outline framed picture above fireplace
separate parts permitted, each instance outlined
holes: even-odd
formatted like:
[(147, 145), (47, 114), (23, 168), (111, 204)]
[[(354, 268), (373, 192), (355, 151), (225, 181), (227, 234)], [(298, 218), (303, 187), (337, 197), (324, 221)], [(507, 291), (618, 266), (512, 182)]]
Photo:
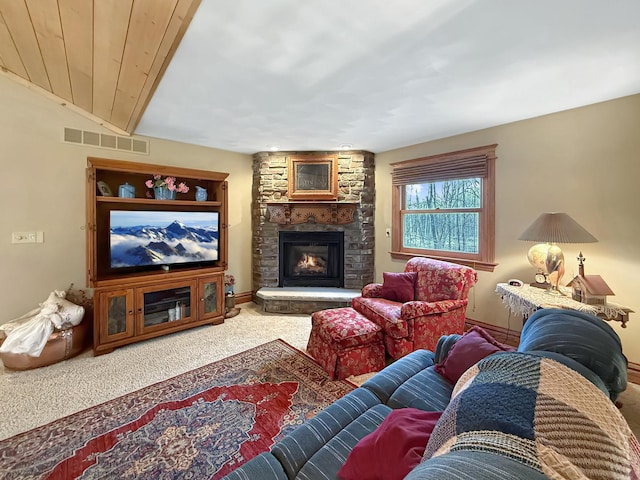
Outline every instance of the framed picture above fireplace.
[(314, 155), (307, 155), (303, 156), (290, 156), (288, 160), (288, 196), (290, 200), (337, 200), (338, 173), (337, 168), (338, 166), (337, 155), (324, 155), (320, 156)]

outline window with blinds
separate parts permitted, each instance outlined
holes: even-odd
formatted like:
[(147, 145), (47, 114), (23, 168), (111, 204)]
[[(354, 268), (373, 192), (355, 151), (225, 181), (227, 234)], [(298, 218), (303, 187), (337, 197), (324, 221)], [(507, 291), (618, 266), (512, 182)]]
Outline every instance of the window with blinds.
[(447, 260), (470, 265), (480, 270), (494, 270), (494, 201), (495, 195), (494, 178), (495, 144), (466, 150), (399, 162), (392, 164), (393, 211), (392, 222), (392, 257), (407, 258), (418, 255)]

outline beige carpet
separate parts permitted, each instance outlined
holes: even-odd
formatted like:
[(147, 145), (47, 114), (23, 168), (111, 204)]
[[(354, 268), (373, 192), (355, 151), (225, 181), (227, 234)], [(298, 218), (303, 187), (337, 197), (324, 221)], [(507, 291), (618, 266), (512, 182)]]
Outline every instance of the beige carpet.
[(311, 326), (309, 315), (282, 315), (263, 313), (254, 303), (240, 305), (241, 313), (235, 317), (228, 319), (221, 325), (200, 327), (119, 348), (112, 353), (94, 357), (91, 350), (71, 359), (47, 367), (21, 372), (11, 371), (0, 367), (0, 439), (8, 437), (160, 381), (278, 338), (282, 339), (298, 349), (305, 349)]
[[(275, 339), (281, 338), (298, 349), (305, 350), (311, 324), (309, 315), (284, 315), (264, 313), (253, 303), (239, 305), (242, 309), (238, 316), (228, 319), (222, 325), (201, 327), (116, 349), (113, 353), (94, 358), (90, 350), (72, 359), (39, 369), (15, 373), (0, 367), (0, 440), (157, 382)], [(636, 434), (640, 434), (640, 386), (633, 385), (619, 398), (623, 404), (622, 411)], [(371, 375), (362, 375), (349, 379), (359, 384)]]
[(640, 385), (629, 383), (627, 389), (618, 398), (618, 402), (622, 404), (621, 412), (626, 419), (635, 435), (640, 440)]

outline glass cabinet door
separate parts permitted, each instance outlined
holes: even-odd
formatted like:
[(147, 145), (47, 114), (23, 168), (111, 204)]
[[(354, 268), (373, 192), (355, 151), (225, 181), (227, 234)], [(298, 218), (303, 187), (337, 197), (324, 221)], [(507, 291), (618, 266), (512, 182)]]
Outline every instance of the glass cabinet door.
[(223, 278), (223, 274), (213, 275), (199, 280), (198, 286), (199, 306), (199, 319), (202, 319), (210, 317), (218, 317), (224, 314)]
[(145, 333), (171, 327), (176, 322), (185, 323), (193, 319), (193, 299), (195, 295), (195, 282), (178, 282), (173, 284), (137, 289), (137, 300), (139, 333)]
[(100, 323), (100, 338), (101, 342), (110, 342), (119, 340), (133, 336), (134, 328), (133, 293), (132, 289), (125, 289), (121, 290), (110, 291), (100, 294), (100, 318), (107, 320)]

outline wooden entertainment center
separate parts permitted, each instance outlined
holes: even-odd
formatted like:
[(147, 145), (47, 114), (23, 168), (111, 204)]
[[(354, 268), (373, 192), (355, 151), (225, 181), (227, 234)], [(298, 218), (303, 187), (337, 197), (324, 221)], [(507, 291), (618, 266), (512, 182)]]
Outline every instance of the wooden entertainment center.
[[(88, 157), (86, 174), (87, 266), (87, 285), (94, 288), (94, 322), (93, 347), (95, 355), (107, 353), (120, 346), (206, 324), (219, 324), (224, 322), (224, 272), (227, 267), (227, 173)], [(188, 218), (193, 212), (214, 212), (203, 216), (216, 219), (217, 224), (206, 232), (212, 237), (217, 226), (217, 243), (210, 238), (205, 246), (217, 251), (217, 258), (198, 261), (201, 257), (186, 251), (183, 244), (193, 244), (192, 239), (202, 241), (198, 235), (186, 229), (184, 233), (186, 239), (179, 243), (173, 230), (166, 228), (160, 229), (175, 245), (160, 244), (157, 232), (136, 227), (140, 236), (148, 235), (150, 244), (126, 252), (147, 253), (150, 246), (169, 249), (168, 258), (177, 250), (180, 260), (164, 264), (150, 253), (149, 260), (140, 262), (141, 266), (115, 265), (112, 258), (112, 232), (111, 223), (114, 213), (119, 215), (136, 214), (138, 219), (163, 215)], [(189, 188), (188, 193), (177, 193), (175, 200), (161, 200), (153, 198), (151, 189), (144, 184), (156, 175), (176, 177), (178, 182), (185, 182)], [(196, 184), (201, 196), (206, 190), (206, 200), (196, 200)], [(118, 196), (120, 185), (129, 197), (125, 198)], [(182, 224), (176, 221), (172, 229), (181, 229)]]

